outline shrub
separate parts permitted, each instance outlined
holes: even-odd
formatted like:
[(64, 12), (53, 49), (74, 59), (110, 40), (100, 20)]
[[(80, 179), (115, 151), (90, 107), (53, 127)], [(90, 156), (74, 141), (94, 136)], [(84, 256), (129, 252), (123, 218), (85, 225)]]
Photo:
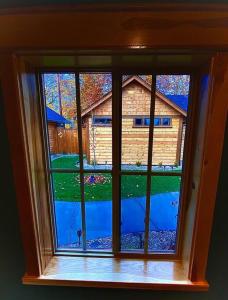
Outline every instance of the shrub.
[(158, 166), (161, 167), (163, 166), (163, 162), (162, 161), (158, 163)]
[(176, 167), (176, 169), (179, 165), (178, 161), (174, 161), (174, 167)]
[(139, 167), (143, 164), (139, 161), (136, 161), (136, 166)]

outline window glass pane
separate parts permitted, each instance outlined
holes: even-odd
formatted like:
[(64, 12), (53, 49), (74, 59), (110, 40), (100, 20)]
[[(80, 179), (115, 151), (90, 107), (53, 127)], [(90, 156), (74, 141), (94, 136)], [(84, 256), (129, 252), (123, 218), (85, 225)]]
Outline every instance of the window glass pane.
[(160, 126), (161, 124), (161, 118), (154, 117), (154, 126)]
[(150, 126), (150, 118), (144, 118), (144, 125), (146, 126)]
[[(122, 142), (121, 140), (122, 149), (121, 154), (122, 164), (121, 166), (122, 170), (139, 171), (146, 170), (148, 162), (148, 149), (149, 129), (146, 125), (144, 120), (150, 116), (151, 94), (151, 89), (152, 75), (124, 75), (122, 79)], [(146, 122), (148, 123), (148, 119)]]
[[(82, 134), (84, 158), (84, 169), (111, 169), (112, 163), (112, 128), (111, 124), (112, 114), (112, 95), (111, 91), (112, 87), (112, 78), (111, 73), (81, 73), (79, 77), (80, 83), (80, 97), (81, 103), (82, 119), (84, 126)], [(95, 122), (91, 122), (95, 116)]]
[(112, 178), (111, 174), (103, 173), (95, 173), (87, 174), (87, 172), (84, 176), (85, 197), (86, 233), (86, 238), (87, 250), (108, 250), (112, 251)]
[(81, 204), (80, 181), (79, 174), (71, 173), (52, 173), (53, 191), (54, 203), (55, 217), (57, 248), (70, 248), (79, 250), (82, 249), (82, 231)]
[(150, 214), (149, 225), (149, 241), (148, 245), (149, 251), (156, 252), (175, 252), (176, 246), (176, 241), (178, 221), (179, 205), (180, 192), (181, 176), (153, 176), (151, 180)]
[(170, 126), (171, 124), (171, 119), (169, 118), (162, 118), (162, 126)]
[[(156, 77), (156, 87), (155, 110), (154, 114), (155, 118), (155, 125), (153, 135), (153, 143), (152, 166), (154, 171), (181, 171), (182, 168), (183, 158), (184, 141), (188, 107), (188, 100), (190, 75), (160, 75)], [(161, 118), (161, 123), (158, 125), (157, 117)]]
[(143, 122), (143, 119), (141, 118), (135, 118), (135, 125), (140, 126), (142, 126)]
[(125, 250), (144, 251), (144, 241), (145, 223), (146, 197), (146, 187), (147, 177), (143, 175), (122, 175), (121, 180), (121, 250)]
[(108, 126), (106, 125), (111, 125), (112, 121), (111, 117), (106, 117), (108, 118), (104, 117), (93, 117), (93, 125), (101, 125), (106, 126), (104, 125)]
[(43, 87), (45, 103), (46, 117), (48, 137), (48, 142), (50, 157), (50, 163), (52, 168), (67, 168), (78, 169), (79, 165), (79, 157), (78, 136), (76, 118), (76, 100), (75, 77), (73, 73), (46, 73), (42, 75), (43, 83)]

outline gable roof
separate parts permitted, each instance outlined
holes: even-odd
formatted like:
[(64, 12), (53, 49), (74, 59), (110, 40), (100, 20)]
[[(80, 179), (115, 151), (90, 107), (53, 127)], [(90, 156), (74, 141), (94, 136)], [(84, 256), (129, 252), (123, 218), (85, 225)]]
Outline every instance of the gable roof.
[(64, 124), (68, 123), (69, 125), (70, 121), (69, 121), (59, 114), (57, 113), (53, 110), (46, 106), (47, 120), (47, 121), (52, 122), (54, 122), (60, 124), (64, 123)]
[[(177, 102), (179, 101), (174, 101), (171, 96), (170, 98), (158, 91), (156, 91), (156, 96), (162, 100), (167, 104), (173, 108), (177, 111), (184, 116), (188, 115), (187, 114), (187, 109), (184, 109), (184, 105), (182, 102), (185, 100), (183, 98), (182, 101)], [(149, 91), (151, 91), (151, 86), (144, 80), (140, 77), (135, 75), (133, 76), (131, 76), (124, 81), (123, 81), (122, 85), (122, 89), (129, 84), (134, 81), (138, 82), (139, 84), (143, 86)], [(86, 116), (87, 114), (109, 99), (112, 95), (112, 91), (111, 91), (105, 95), (99, 100), (94, 103), (89, 107), (82, 112), (82, 117)], [(180, 103), (182, 103), (182, 107), (180, 104)]]

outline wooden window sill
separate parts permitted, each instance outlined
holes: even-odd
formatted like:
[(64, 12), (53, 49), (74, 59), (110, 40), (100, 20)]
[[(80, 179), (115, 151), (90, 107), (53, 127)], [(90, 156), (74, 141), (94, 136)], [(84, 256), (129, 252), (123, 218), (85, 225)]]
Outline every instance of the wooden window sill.
[(70, 286), (90, 287), (111, 288), (155, 289), (156, 290), (178, 290), (201, 291), (207, 291), (209, 286), (206, 281), (200, 282), (191, 282), (188, 278), (187, 273), (188, 268), (183, 265), (180, 261), (167, 261), (155, 260), (133, 259), (100, 258), (88, 257), (76, 257), (56, 256), (51, 259), (49, 264), (42, 275), (38, 277), (25, 275), (23, 278), (23, 283), (33, 285), (47, 285)]

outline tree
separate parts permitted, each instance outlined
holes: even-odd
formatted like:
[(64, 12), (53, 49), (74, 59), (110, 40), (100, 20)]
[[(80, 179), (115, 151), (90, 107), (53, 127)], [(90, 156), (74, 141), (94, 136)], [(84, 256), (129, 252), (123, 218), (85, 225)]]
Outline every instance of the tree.
[[(190, 76), (188, 75), (157, 75), (156, 80), (156, 89), (162, 93), (168, 95), (166, 94), (179, 95), (188, 95), (189, 91), (189, 86)], [(145, 81), (150, 85), (152, 84), (152, 75), (138, 75), (139, 77)], [(129, 75), (124, 75), (123, 77), (123, 81), (129, 78), (131, 76)]]
[(62, 115), (67, 119), (71, 119), (71, 120), (76, 118), (76, 95), (75, 82), (75, 78), (74, 74), (70, 73), (64, 73), (58, 74), (56, 73), (48, 74), (47, 73), (43, 75), (46, 103), (46, 105), (58, 113)]
[(111, 82), (112, 84), (111, 74), (105, 73), (82, 73), (84, 74), (80, 74), (80, 93), (81, 107), (82, 111), (86, 109), (100, 99), (107, 93), (111, 90)]
[(189, 86), (190, 76), (188, 75), (158, 75), (156, 79), (156, 88), (162, 93), (168, 95), (166, 94), (179, 95), (188, 95), (189, 91)]

